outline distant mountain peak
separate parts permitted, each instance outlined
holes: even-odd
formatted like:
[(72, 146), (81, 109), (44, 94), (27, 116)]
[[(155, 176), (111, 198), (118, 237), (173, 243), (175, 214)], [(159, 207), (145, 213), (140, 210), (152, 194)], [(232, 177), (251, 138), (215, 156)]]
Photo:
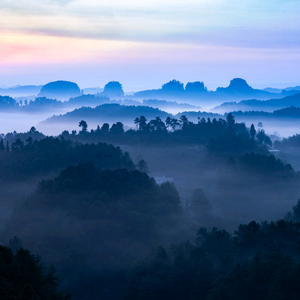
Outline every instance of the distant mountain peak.
[(102, 95), (110, 97), (122, 97), (124, 96), (124, 92), (121, 84), (117, 81), (109, 81), (104, 87), (104, 92), (103, 90)]
[(70, 97), (79, 96), (80, 94), (80, 90), (77, 84), (72, 82), (60, 80), (58, 81), (48, 83), (42, 87), (40, 94), (37, 96), (42, 97)]
[(234, 91), (243, 93), (252, 90), (252, 87), (247, 84), (246, 80), (239, 78), (235, 78), (230, 81), (230, 84), (227, 89)]

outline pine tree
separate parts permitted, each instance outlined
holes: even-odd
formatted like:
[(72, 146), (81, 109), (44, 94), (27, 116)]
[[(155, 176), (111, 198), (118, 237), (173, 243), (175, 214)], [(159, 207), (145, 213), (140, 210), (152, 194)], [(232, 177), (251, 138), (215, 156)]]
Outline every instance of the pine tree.
[(252, 124), (250, 128), (250, 135), (252, 139), (254, 139), (256, 134), (256, 131), (254, 125)]
[(0, 150), (5, 150), (5, 148), (4, 144), (3, 139), (1, 139), (0, 144)]

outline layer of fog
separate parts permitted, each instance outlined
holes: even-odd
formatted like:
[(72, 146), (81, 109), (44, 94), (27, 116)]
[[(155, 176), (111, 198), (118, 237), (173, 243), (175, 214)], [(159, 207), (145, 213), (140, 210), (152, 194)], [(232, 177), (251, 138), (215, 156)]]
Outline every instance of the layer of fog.
[[(226, 160), (217, 158), (208, 154), (205, 146), (199, 147), (177, 146), (179, 147), (158, 147), (150, 146), (146, 147), (136, 146), (122, 146), (124, 150), (128, 151), (135, 162), (141, 159), (145, 159), (148, 163), (150, 176), (163, 176), (174, 179), (174, 183), (180, 195), (183, 207), (189, 202), (193, 190), (199, 188), (203, 189), (212, 204), (215, 226), (224, 226), (230, 230), (235, 228), (238, 224), (253, 221), (276, 220), (284, 217), (285, 212), (289, 211), (294, 204), (296, 203), (300, 193), (300, 188), (296, 185), (290, 182), (279, 180), (270, 180), (262, 174), (248, 174), (247, 171), (241, 171), (234, 167), (228, 164)], [(199, 222), (206, 226), (205, 221), (201, 221), (201, 217), (199, 217)]]
[[(33, 125), (37, 130), (47, 135), (59, 135), (62, 131), (67, 130), (71, 133), (74, 130), (79, 131), (78, 123), (82, 120), (80, 118), (76, 121), (70, 121), (62, 123), (52, 124), (40, 123), (53, 115), (51, 112), (42, 112), (37, 114), (19, 113), (0, 113), (0, 133), (5, 134), (9, 132), (28, 132)], [(253, 123), (256, 129), (264, 129), (267, 134), (271, 135), (275, 135), (279, 138), (288, 137), (300, 132), (300, 120), (296, 119), (276, 119), (257, 117), (246, 119), (240, 116), (236, 116), (236, 121), (245, 123), (247, 127), (250, 127)], [(98, 121), (86, 119), (88, 126), (88, 130), (96, 129), (99, 124), (100, 128), (106, 120), (99, 119)], [(135, 128), (134, 120), (131, 121), (127, 120), (120, 120), (126, 127), (124, 129)], [(263, 122), (263, 127), (261, 128), (257, 126), (259, 122)], [(191, 118), (190, 120), (194, 122), (199, 120)], [(115, 122), (109, 121), (107, 122), (111, 125)]]

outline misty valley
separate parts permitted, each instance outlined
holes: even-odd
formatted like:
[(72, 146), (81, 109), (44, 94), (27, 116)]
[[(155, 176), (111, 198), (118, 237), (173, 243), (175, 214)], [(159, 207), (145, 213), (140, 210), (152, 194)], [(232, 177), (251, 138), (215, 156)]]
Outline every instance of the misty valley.
[(234, 78), (228, 86), (209, 91), (201, 81), (184, 84), (174, 79), (158, 89), (126, 94), (119, 82), (113, 81), (100, 88), (81, 89), (73, 82), (61, 81), (51, 82), (43, 86), (29, 86), (0, 89), (0, 123), (2, 127), (0, 139), (0, 299), (37, 299), (122, 300), (173, 299), (208, 300), (299, 299), (300, 285), (300, 86), (279, 90), (270, 88), (262, 90), (252, 89), (244, 79)]

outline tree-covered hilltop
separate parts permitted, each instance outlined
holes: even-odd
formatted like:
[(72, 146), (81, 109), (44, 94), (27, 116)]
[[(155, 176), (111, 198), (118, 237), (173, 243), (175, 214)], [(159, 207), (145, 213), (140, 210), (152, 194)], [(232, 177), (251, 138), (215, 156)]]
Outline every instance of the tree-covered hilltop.
[[(160, 186), (156, 184), (153, 178), (149, 178), (148, 174), (137, 171), (130, 171), (125, 169), (103, 170), (95, 167), (90, 161), (76, 166), (69, 166), (65, 169), (54, 179), (50, 179), (41, 181), (38, 187), (36, 205), (39, 206), (39, 199), (43, 197), (43, 204), (47, 202), (46, 206), (52, 209), (58, 206), (81, 218), (81, 212), (86, 217), (87, 211), (83, 212), (82, 210), (77, 211), (74, 200), (65, 200), (66, 193), (71, 197), (76, 197), (80, 202), (79, 206), (92, 205), (89, 217), (97, 218), (104, 212), (95, 212), (97, 201), (108, 205), (113, 203), (122, 202), (124, 205), (143, 213), (150, 214), (164, 215), (168, 212), (178, 212), (179, 197), (174, 188), (170, 183), (166, 183)], [(87, 195), (92, 192), (98, 193), (90, 198)], [(168, 195), (168, 190), (172, 193)], [(162, 198), (163, 195), (168, 197)]]
[[(63, 287), (74, 295), (75, 299), (96, 299), (91, 297), (98, 291), (99, 295), (105, 292), (106, 287), (101, 286), (107, 274), (114, 273), (114, 281), (124, 269), (141, 255), (145, 255), (155, 245), (169, 239), (176, 234), (182, 215), (179, 196), (173, 184), (169, 183), (157, 185), (154, 180), (144, 173), (124, 169), (108, 170), (102, 170), (88, 162), (74, 166), (70, 166), (62, 171), (53, 179), (41, 181), (35, 192), (18, 205), (1, 235), (2, 243), (14, 236), (20, 237), (24, 246), (34, 252), (39, 254), (47, 261), (54, 263), (58, 270), (64, 277)], [(115, 281), (116, 286), (123, 285)], [(110, 294), (114, 289), (110, 287)], [(119, 289), (113, 293), (120, 293)], [(111, 270), (106, 273), (102, 270)]]
[(16, 100), (11, 97), (7, 96), (0, 96), (0, 108), (3, 110), (13, 109), (19, 106), (19, 104)]
[(161, 110), (147, 106), (137, 105), (122, 105), (115, 103), (107, 103), (94, 107), (82, 107), (74, 110), (63, 115), (53, 116), (45, 121), (41, 122), (41, 125), (58, 124), (64, 124), (72, 122), (77, 122), (79, 118), (88, 121), (99, 122), (100, 119), (102, 123), (103, 122), (114, 122), (121, 121), (123, 122), (128, 121), (132, 122), (135, 117), (140, 115), (144, 115), (148, 118), (154, 118), (157, 116), (164, 118), (172, 115)]
[(300, 254), (298, 244), (300, 236), (300, 224), (281, 220), (277, 222), (264, 222), (260, 224), (255, 222), (240, 225), (233, 235), (224, 230), (200, 228), (198, 232), (195, 244), (188, 241), (171, 245), (168, 251), (161, 246), (155, 249), (146, 257), (135, 263), (128, 272), (125, 292), (123, 299), (129, 300), (152, 299), (192, 299), (215, 300), (220, 299), (233, 300), (270, 299), (291, 299), (295, 300), (299, 298), (300, 270)]
[[(179, 119), (169, 116), (164, 120), (158, 116), (148, 121), (145, 116), (137, 117), (133, 120), (136, 125), (136, 129), (124, 130), (124, 124), (121, 122), (116, 122), (111, 126), (107, 123), (100, 125), (95, 129), (88, 130), (88, 123), (83, 120), (78, 124), (81, 129), (78, 133), (75, 131), (63, 131), (61, 135), (63, 138), (81, 142), (102, 141), (110, 143), (132, 145), (140, 144), (157, 145), (200, 145), (207, 146), (210, 153), (220, 155), (238, 155), (246, 152), (257, 151), (263, 153), (267, 153), (267, 147), (272, 147), (272, 140), (265, 134), (264, 130), (256, 130), (253, 124), (249, 130), (244, 123), (239, 123), (235, 122), (235, 118), (231, 113), (226, 116), (226, 120), (222, 119), (199, 118), (197, 123), (191, 122), (185, 115), (181, 115)], [(81, 127), (81, 122), (84, 122), (85, 126)]]
[(300, 146), (300, 134), (296, 134), (287, 138), (284, 138), (280, 141), (276, 141), (274, 144), (277, 149), (284, 150), (287, 148), (299, 148)]
[[(61, 133), (60, 137), (68, 140), (84, 142), (105, 142), (117, 144), (133, 144), (174, 145), (206, 145), (210, 153), (221, 154), (236, 153), (238, 154), (251, 151), (266, 151), (267, 147), (272, 147), (272, 142), (269, 136), (265, 134), (264, 130), (256, 130), (253, 124), (250, 129), (246, 127), (244, 123), (237, 123), (234, 116), (230, 113), (226, 115), (226, 119), (207, 118), (198, 118), (198, 123), (192, 123), (184, 114), (177, 118), (166, 115), (165, 121), (161, 116), (156, 116), (157, 110), (148, 107), (147, 109), (156, 117), (148, 121), (145, 116), (136, 117), (133, 119), (137, 129), (130, 129), (125, 131), (124, 124), (119, 121), (112, 124), (106, 123), (99, 124), (96, 128), (90, 130), (88, 122), (83, 119), (79, 122), (79, 132), (75, 128), (70, 132), (65, 130)], [(9, 133), (2, 136), (3, 140), (0, 145), (1, 150), (5, 147), (7, 143), (12, 143), (19, 139), (26, 143), (28, 139), (40, 139), (45, 136), (32, 127), (30, 131), (26, 133)], [(119, 115), (127, 111), (130, 107), (122, 107), (116, 104), (116, 114), (114, 117), (117, 121)], [(75, 110), (70, 114), (74, 120), (81, 118), (79, 111)], [(89, 108), (84, 108), (88, 113), (91, 112), (98, 117), (97, 111), (100, 107), (95, 109)], [(105, 111), (105, 106), (101, 106), (101, 112)], [(106, 107), (111, 111), (111, 105)]]
[[(190, 223), (198, 220), (200, 223), (211, 214), (212, 208), (210, 201), (201, 189), (194, 190), (189, 208), (181, 205), (179, 196), (173, 184), (167, 183), (158, 186), (146, 173), (123, 169), (103, 170), (88, 162), (72, 166), (68, 166), (52, 179), (42, 180), (35, 191), (17, 206), (0, 237), (3, 244), (14, 236), (19, 236), (25, 247), (42, 256), (45, 261), (54, 263), (62, 279), (62, 288), (72, 293), (74, 299), (115, 299), (119, 296), (123, 299), (221, 299), (249, 299), (258, 293), (263, 300), (272, 293), (275, 286), (284, 296), (293, 298), (299, 282), (297, 278), (300, 255), (297, 242), (300, 237), (300, 223), (296, 223), (299, 213), (299, 204), (293, 207), (293, 212), (286, 214), (286, 219), (275, 222), (252, 222), (240, 225), (233, 234), (222, 229), (199, 227), (195, 243), (187, 241), (179, 243), (195, 229)], [(235, 283), (238, 277), (245, 290)], [(290, 284), (281, 284), (281, 280)]]
[(282, 179), (285, 177), (290, 178), (296, 175), (294, 170), (291, 165), (277, 158), (273, 155), (256, 154), (252, 152), (251, 154), (246, 153), (239, 158), (239, 162), (242, 168), (252, 173), (259, 174), (263, 176), (269, 175), (278, 176)]
[(105, 143), (89, 144), (82, 144), (59, 138), (49, 137), (34, 141), (30, 135), (24, 143), (19, 137), (11, 144), (0, 141), (0, 168), (1, 180), (4, 181), (25, 179), (27, 176), (42, 175), (57, 171), (71, 164), (76, 164), (80, 162), (92, 161), (96, 165), (104, 169), (126, 168), (130, 170), (134, 169), (135, 167), (127, 152), (123, 153), (121, 149)]
[(262, 130), (256, 130), (253, 124), (248, 128), (242, 123), (236, 123), (234, 115), (228, 114), (225, 119), (200, 118), (197, 123), (191, 122), (185, 115), (181, 115), (179, 119), (168, 117), (163, 121), (159, 116), (149, 121), (143, 116), (135, 118), (136, 129), (125, 130), (122, 122), (117, 122), (111, 125), (104, 123), (96, 128), (89, 130), (89, 125), (85, 120), (81, 120), (78, 124), (80, 130), (70, 132), (66, 130), (62, 132), (58, 138), (44, 136), (33, 127), (26, 133), (7, 133), (0, 141), (0, 165), (7, 178), (17, 171), (20, 176), (31, 173), (53, 171), (71, 164), (87, 161), (91, 161), (105, 168), (114, 168), (119, 167), (134, 168), (133, 164), (127, 154), (123, 154), (112, 146), (105, 145), (104, 143), (119, 145), (144, 145), (160, 147), (165, 146), (198, 146), (207, 148), (207, 153), (214, 157), (220, 157), (234, 164), (241, 166), (246, 170), (251, 165), (253, 171), (266, 170), (271, 174), (282, 169), (294, 175), (293, 169), (279, 160), (271, 157), (268, 151), (272, 145), (270, 137)]
[[(252, 290), (254, 277), (251, 265), (255, 257), (260, 257), (259, 267), (269, 276), (258, 289), (262, 290), (262, 298), (271, 291), (268, 286), (282, 274), (279, 269), (298, 265), (298, 238), (297, 207), (291, 213), (286, 215), (286, 221), (270, 223), (251, 223), (240, 226), (234, 234), (229, 231), (238, 224), (252, 220), (254, 215), (257, 220), (272, 219), (281, 209), (298, 191), (298, 175), (288, 164), (268, 154), (269, 137), (263, 132), (236, 122), (233, 115), (228, 114), (226, 120), (216, 120), (200, 119), (196, 125), (183, 116), (178, 120), (174, 118), (147, 120), (143, 117), (136, 118), (136, 130), (125, 131), (122, 123), (104, 124), (95, 130), (90, 130), (89, 125), (85, 120), (78, 120), (79, 132), (63, 132), (58, 138), (42, 136), (35, 131), (10, 136), (7, 149), (5, 139), (0, 144), (0, 163), (2, 179), (1, 191), (17, 177), (17, 184), (31, 176), (42, 174), (45, 179), (40, 181), (35, 190), (21, 196), (17, 200), (15, 209), (0, 235), (0, 241), (3, 245), (14, 236), (18, 236), (26, 248), (56, 266), (62, 280), (62, 288), (71, 293), (75, 300), (117, 299), (121, 297), (128, 299), (215, 299), (236, 297), (234, 293), (244, 296), (235, 285), (236, 276), (234, 272), (239, 265), (245, 273), (241, 279), (249, 295), (253, 295), (258, 291)], [(127, 141), (135, 145), (143, 144), (145, 148), (152, 146), (153, 155), (164, 172), (169, 164), (164, 158), (172, 155), (169, 151), (175, 145), (181, 149), (193, 149), (191, 160), (183, 167), (190, 171), (193, 163), (196, 171), (187, 179), (197, 181), (197, 189), (191, 183), (188, 196), (180, 198), (174, 184), (168, 182), (159, 185), (145, 173), (148, 169), (148, 158), (135, 157), (136, 167), (129, 156), (118, 147), (102, 143), (104, 141), (122, 145)], [(179, 180), (183, 173), (173, 177), (179, 192), (185, 182)], [(284, 263), (277, 268), (270, 258), (273, 254)], [(258, 214), (256, 208), (263, 210), (275, 205), (279, 206), (275, 214), (273, 209)], [(201, 149), (206, 164), (199, 164), (198, 154)], [(193, 243), (180, 241), (192, 240), (200, 225), (197, 241)], [(294, 267), (289, 274), (284, 280), (289, 280), (297, 274)], [(169, 152), (161, 161), (158, 151)], [(241, 138), (237, 144), (223, 141)], [(287, 255), (291, 255), (291, 265), (285, 264)], [(178, 155), (172, 167), (184, 158)], [(284, 295), (294, 297), (283, 287)], [(209, 151), (209, 145), (217, 146), (216, 150)], [(273, 243), (277, 248), (268, 252)], [(223, 290), (223, 285), (230, 286), (229, 290)], [(203, 180), (207, 175), (211, 177), (210, 181)], [(294, 289), (296, 283), (291, 283), (290, 290)], [(153, 247), (157, 249), (146, 257)], [(163, 144), (172, 146), (159, 149)], [(203, 177), (197, 177), (197, 173), (204, 173)], [(253, 212), (244, 212), (254, 207)], [(212, 187), (213, 193), (206, 192)], [(219, 173), (213, 171), (223, 168)]]

